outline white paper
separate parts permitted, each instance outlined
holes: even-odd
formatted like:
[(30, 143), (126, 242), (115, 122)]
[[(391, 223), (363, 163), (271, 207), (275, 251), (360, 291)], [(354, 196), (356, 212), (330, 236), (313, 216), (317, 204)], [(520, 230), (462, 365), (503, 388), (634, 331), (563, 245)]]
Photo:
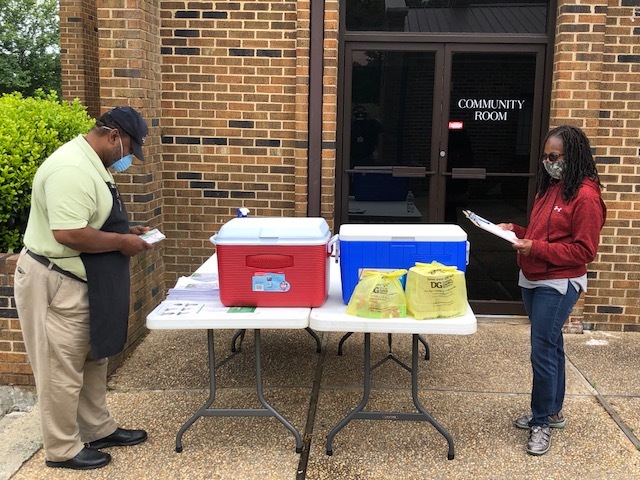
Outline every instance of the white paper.
[(502, 229), (497, 225), (474, 213), (468, 210), (463, 210), (463, 212), (468, 219), (475, 225), (480, 228), (491, 233), (512, 243), (516, 243), (518, 239), (513, 231), (507, 230)]
[(174, 300), (191, 300), (198, 301), (207, 300), (218, 297), (219, 293), (219, 281), (217, 273), (196, 273), (189, 277), (180, 277), (176, 283), (174, 288), (169, 289), (167, 299)]
[(140, 238), (151, 244), (155, 243), (166, 238), (167, 237), (163, 234), (156, 228), (149, 231), (145, 233), (140, 235)]
[(178, 318), (187, 316), (191, 318), (198, 317), (206, 318), (212, 314), (222, 313), (228, 311), (229, 307), (225, 307), (221, 302), (213, 300), (208, 302), (182, 301), (172, 301), (168, 300), (161, 303), (154, 313), (157, 316), (166, 318), (171, 317)]
[(191, 289), (214, 290), (219, 290), (219, 279), (217, 273), (210, 273), (206, 274), (200, 273), (195, 273), (188, 277), (180, 277), (176, 283), (175, 288), (178, 289)]

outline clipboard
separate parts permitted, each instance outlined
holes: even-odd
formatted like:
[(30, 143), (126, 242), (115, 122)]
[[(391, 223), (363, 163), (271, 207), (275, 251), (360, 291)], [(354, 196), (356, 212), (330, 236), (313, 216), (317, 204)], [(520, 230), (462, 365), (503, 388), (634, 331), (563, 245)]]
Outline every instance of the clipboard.
[(464, 215), (475, 225), (480, 228), (484, 230), (508, 241), (513, 244), (513, 243), (517, 243), (518, 239), (513, 231), (508, 230), (504, 230), (497, 225), (476, 214), (469, 210), (463, 210)]

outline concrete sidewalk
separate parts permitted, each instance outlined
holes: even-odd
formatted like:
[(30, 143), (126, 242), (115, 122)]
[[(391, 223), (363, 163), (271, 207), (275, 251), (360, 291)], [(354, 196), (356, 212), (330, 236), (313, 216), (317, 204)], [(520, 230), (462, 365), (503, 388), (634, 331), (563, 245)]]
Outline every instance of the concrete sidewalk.
[[(207, 342), (205, 331), (152, 331), (120, 369), (110, 377), (109, 403), (113, 414), (123, 427), (148, 429), (150, 439), (142, 445), (109, 450), (114, 460), (104, 469), (82, 472), (46, 468), (38, 439), (28, 438), (38, 431), (37, 415), (33, 412), (13, 420), (11, 428), (0, 429), (0, 444), (15, 446), (28, 461), (0, 477), (26, 480), (58, 478), (127, 479), (446, 479), (640, 479), (640, 452), (636, 436), (640, 436), (640, 333), (589, 332), (565, 336), (567, 356), (567, 395), (564, 412), (569, 419), (566, 429), (553, 431), (551, 452), (539, 458), (525, 453), (527, 431), (515, 429), (511, 421), (528, 410), (531, 377), (527, 325), (520, 320), (496, 322), (480, 318), (477, 333), (469, 336), (428, 336), (432, 359), (420, 362), (420, 399), (428, 411), (450, 432), (455, 443), (455, 459), (447, 460), (447, 442), (428, 422), (353, 420), (334, 439), (332, 456), (325, 455), (325, 438), (333, 426), (359, 403), (362, 391), (363, 335), (355, 334), (345, 343), (343, 356), (336, 355), (341, 333), (322, 334), (323, 353), (317, 354), (314, 341), (305, 331), (265, 330), (262, 334), (263, 377), (266, 397), (304, 436), (303, 454), (295, 454), (294, 436), (274, 418), (202, 417), (183, 435), (184, 452), (175, 452), (175, 436), (180, 427), (208, 398)], [(217, 375), (218, 392), (213, 407), (256, 407), (253, 332), (248, 331), (239, 354), (231, 355), (230, 344), (233, 331), (215, 331), (216, 362), (224, 362)], [(374, 371), (369, 410), (413, 411), (409, 373), (394, 362), (387, 362)], [(393, 335), (393, 353), (410, 365), (411, 335)], [(388, 352), (386, 335), (374, 334), (372, 338), (372, 362), (385, 357)]]

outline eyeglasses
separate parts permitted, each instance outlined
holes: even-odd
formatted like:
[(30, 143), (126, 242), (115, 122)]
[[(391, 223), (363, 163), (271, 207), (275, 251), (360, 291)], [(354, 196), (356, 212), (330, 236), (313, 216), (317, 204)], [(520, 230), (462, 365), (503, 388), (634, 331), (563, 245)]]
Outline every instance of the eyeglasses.
[[(101, 126), (102, 129), (109, 131), (117, 131), (119, 136), (120, 136), (120, 139), (122, 139), (123, 138), (121, 133), (119, 129), (107, 126)], [(133, 150), (131, 149), (130, 153), (133, 153)]]
[(542, 153), (541, 155), (541, 159), (543, 162), (545, 161), (555, 162), (561, 157), (565, 155), (562, 153)]

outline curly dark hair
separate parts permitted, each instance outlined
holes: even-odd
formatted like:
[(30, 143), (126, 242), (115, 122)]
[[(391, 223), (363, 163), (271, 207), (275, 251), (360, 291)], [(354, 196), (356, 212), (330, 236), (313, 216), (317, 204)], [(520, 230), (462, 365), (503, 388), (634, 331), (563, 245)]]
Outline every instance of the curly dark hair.
[[(542, 145), (544, 146), (549, 138), (557, 137), (562, 141), (564, 149), (564, 157), (566, 161), (565, 168), (562, 175), (562, 198), (567, 202), (575, 198), (584, 179), (589, 178), (594, 180), (602, 187), (588, 137), (580, 128), (568, 125), (561, 125), (549, 131), (545, 137)], [(551, 185), (558, 181), (551, 178), (545, 171), (543, 164), (539, 161), (537, 176), (537, 193), (542, 197)]]

